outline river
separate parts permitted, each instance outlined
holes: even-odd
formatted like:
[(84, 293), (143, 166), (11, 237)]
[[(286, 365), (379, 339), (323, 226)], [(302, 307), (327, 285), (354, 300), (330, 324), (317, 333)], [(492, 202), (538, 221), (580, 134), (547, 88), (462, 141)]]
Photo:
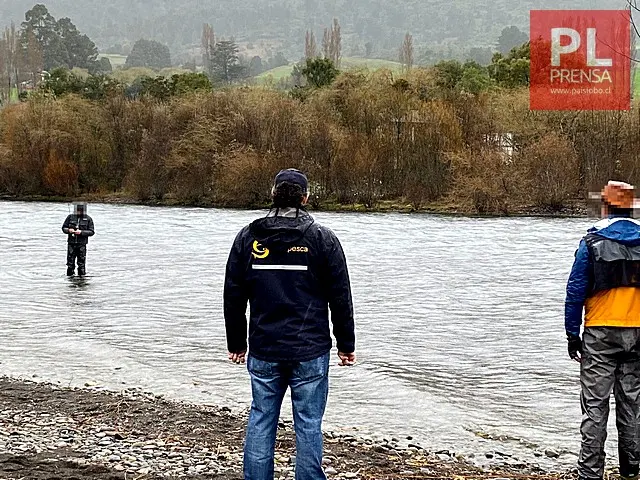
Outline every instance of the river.
[[(332, 386), (326, 419), (326, 428), (359, 426), (364, 431), (410, 435), (427, 447), (476, 454), (498, 450), (531, 459), (535, 449), (567, 450), (558, 460), (540, 459), (546, 465), (571, 465), (579, 448), (579, 366), (567, 359), (563, 320), (564, 288), (578, 240), (591, 222), (587, 219), (495, 218), (484, 219), (427, 215), (318, 213), (315, 219), (335, 230), (346, 252), (352, 279), (356, 318), (359, 365), (353, 368), (331, 367)], [(59, 228), (68, 212), (67, 204), (0, 202), (0, 370), (1, 374), (79, 385), (89, 382), (116, 388), (139, 387), (174, 398), (244, 409), (250, 402), (250, 387), (245, 369), (227, 362), (222, 307), (222, 290), (226, 257), (237, 230), (264, 212), (185, 208), (159, 208), (90, 204), (89, 211), (95, 222), (96, 234), (89, 242), (86, 279), (65, 277), (66, 239)]]

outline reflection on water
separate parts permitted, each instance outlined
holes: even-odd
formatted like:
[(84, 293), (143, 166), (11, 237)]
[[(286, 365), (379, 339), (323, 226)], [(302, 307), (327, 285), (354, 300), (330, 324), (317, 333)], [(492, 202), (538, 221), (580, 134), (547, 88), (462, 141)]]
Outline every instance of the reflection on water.
[(69, 287), (75, 290), (84, 291), (90, 284), (89, 277), (85, 276), (73, 276), (71, 277), (67, 277), (69, 283)]
[[(331, 368), (332, 386), (327, 417), (327, 426), (357, 426), (374, 431), (409, 433), (428, 446), (468, 452), (502, 448), (524, 455), (532, 444), (575, 452), (579, 446), (578, 366), (567, 359), (563, 327), (564, 288), (577, 243), (590, 222), (578, 219), (478, 219), (396, 214), (317, 214), (316, 218), (334, 230), (342, 241), (350, 265), (357, 319), (357, 338), (361, 365), (352, 369)], [(65, 278), (66, 238), (59, 231), (68, 209), (62, 204), (0, 203), (0, 359), (2, 372), (76, 384), (92, 381), (115, 388), (134, 386), (197, 402), (221, 403), (242, 409), (249, 405), (250, 391), (246, 371), (226, 361), (222, 300), (224, 265), (236, 231), (263, 212), (91, 205), (97, 235), (89, 241), (86, 278)], [(8, 233), (9, 227), (27, 219), (34, 230), (17, 238)], [(503, 445), (481, 438), (486, 435), (503, 437)], [(576, 458), (567, 453), (559, 462), (572, 463)]]

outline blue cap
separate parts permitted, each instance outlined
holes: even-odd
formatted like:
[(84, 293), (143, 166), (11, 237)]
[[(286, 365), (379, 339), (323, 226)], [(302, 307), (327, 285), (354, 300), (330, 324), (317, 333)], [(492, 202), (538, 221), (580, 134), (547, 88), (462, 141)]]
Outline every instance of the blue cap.
[(281, 170), (276, 176), (273, 184), (277, 187), (280, 183), (287, 182), (301, 186), (304, 192), (307, 193), (308, 191), (308, 180), (305, 174), (300, 171), (292, 168), (290, 169)]

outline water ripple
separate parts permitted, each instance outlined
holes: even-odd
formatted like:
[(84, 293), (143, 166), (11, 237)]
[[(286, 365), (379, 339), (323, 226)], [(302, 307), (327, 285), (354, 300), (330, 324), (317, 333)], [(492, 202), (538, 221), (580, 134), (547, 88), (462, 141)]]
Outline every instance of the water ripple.
[[(589, 224), (584, 220), (516, 219), (476, 219), (421, 215), (382, 214), (320, 214), (315, 217), (338, 233), (346, 252), (353, 284), (361, 365), (353, 369), (331, 368), (332, 385), (327, 425), (358, 425), (374, 431), (399, 431), (413, 435), (427, 445), (459, 451), (494, 448), (490, 442), (472, 434), (470, 430), (523, 439), (530, 443), (576, 451), (579, 445), (578, 370), (566, 357), (562, 315), (565, 284), (578, 240)], [(6, 374), (30, 376), (73, 384), (96, 381), (116, 388), (133, 385), (196, 402), (225, 403), (241, 408), (249, 406), (250, 392), (246, 371), (226, 362), (222, 291), (226, 257), (237, 231), (263, 212), (89, 205), (97, 229), (88, 250), (88, 277), (83, 280), (65, 278), (65, 237), (59, 229), (68, 211), (64, 204), (0, 203), (0, 371)], [(29, 220), (29, 234), (10, 235), (8, 230)]]

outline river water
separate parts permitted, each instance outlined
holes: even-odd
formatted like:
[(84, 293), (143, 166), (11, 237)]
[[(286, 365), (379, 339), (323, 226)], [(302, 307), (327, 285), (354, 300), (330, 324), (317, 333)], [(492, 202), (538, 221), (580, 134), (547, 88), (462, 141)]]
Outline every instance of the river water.
[[(359, 365), (353, 368), (331, 367), (332, 386), (326, 419), (326, 428), (355, 427), (370, 432), (410, 435), (427, 447), (477, 454), (497, 450), (533, 459), (533, 450), (551, 448), (566, 452), (557, 460), (537, 459), (547, 465), (571, 465), (579, 448), (579, 367), (567, 358), (563, 322), (564, 288), (578, 240), (591, 222), (586, 219), (497, 218), (485, 219), (423, 215), (320, 213), (315, 219), (335, 230), (346, 252), (352, 279), (356, 317)], [(88, 247), (87, 278), (80, 280), (65, 277), (66, 238), (60, 229), (69, 208), (65, 204), (0, 202), (0, 373), (76, 385), (92, 382), (112, 388), (138, 387), (178, 399), (243, 408), (249, 405), (250, 393), (247, 371), (226, 361), (222, 292), (225, 261), (236, 232), (263, 212), (181, 208), (156, 208), (94, 204), (88, 207), (97, 230)]]

